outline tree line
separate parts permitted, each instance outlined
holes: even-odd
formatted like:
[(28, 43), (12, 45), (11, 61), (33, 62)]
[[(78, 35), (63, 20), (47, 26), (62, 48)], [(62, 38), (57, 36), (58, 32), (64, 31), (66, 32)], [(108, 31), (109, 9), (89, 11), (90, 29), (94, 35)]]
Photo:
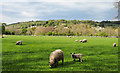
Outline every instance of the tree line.
[(7, 25), (5, 24), (7, 23), (2, 23), (2, 33), (8, 35), (65, 35), (63, 36), (68, 35), (84, 36), (119, 36), (117, 35), (118, 31), (118, 27), (120, 23), (120, 21), (103, 21), (99, 22), (90, 20), (66, 20), (62, 19), (60, 20), (56, 20), (40, 21), (36, 21), (20, 22)]

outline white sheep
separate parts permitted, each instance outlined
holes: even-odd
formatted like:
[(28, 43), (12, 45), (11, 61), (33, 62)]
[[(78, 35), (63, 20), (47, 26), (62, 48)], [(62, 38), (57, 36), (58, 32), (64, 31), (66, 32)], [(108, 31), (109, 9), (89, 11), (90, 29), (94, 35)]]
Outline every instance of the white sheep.
[(116, 43), (113, 43), (113, 47), (116, 47)]
[(80, 60), (79, 61), (83, 62), (82, 61), (82, 54), (78, 53), (80, 54), (71, 53), (71, 55), (74, 60), (73, 60), (74, 62), (76, 58)]
[(83, 43), (88, 41), (86, 40), (88, 39), (83, 39), (82, 43), (83, 41)]
[(75, 40), (75, 42), (78, 42), (78, 40)]
[(81, 42), (82, 42), (82, 40), (78, 41)]

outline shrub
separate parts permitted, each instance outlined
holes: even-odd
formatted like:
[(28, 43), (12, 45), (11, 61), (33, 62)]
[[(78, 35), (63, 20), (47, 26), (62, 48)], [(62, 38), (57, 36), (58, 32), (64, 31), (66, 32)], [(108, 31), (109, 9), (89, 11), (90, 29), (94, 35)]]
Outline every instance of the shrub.
[(97, 33), (93, 36), (99, 36), (99, 34)]
[(63, 33), (61, 34), (64, 36), (67, 34)]
[(64, 27), (67, 27), (67, 24), (65, 24)]
[(108, 37), (108, 34), (104, 33), (106, 32), (101, 32), (99, 35), (101, 36)]
[(25, 27), (23, 30), (22, 28), (22, 33), (20, 34), (26, 34), (27, 30)]
[(44, 31), (43, 33), (42, 31), (41, 35), (45, 35)]
[(76, 36), (79, 36), (79, 33), (77, 31)]
[(10, 35), (12, 33), (8, 30), (6, 30), (5, 33), (6, 35)]
[(11, 35), (15, 35), (15, 31), (13, 31), (12, 30)]
[(46, 34), (50, 36), (51, 34), (52, 36), (52, 32), (50, 31)]

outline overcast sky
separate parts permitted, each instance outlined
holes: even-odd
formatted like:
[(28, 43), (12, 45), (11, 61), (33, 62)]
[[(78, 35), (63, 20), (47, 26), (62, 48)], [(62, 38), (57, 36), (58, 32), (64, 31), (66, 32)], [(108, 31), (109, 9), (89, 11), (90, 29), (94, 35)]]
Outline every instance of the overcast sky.
[(107, 20), (113, 20), (116, 15), (117, 17), (117, 9), (114, 8), (113, 3), (114, 2), (91, 2), (85, 1), (87, 2), (73, 1), (69, 2), (65, 1), (61, 1), (59, 3), (59, 1), (57, 2), (53, 1), (49, 2), (45, 1), (33, 2), (33, 0), (29, 1), (24, 0), (20, 2), (6, 2), (0, 3), (0, 6), (2, 6), (2, 8), (1, 7), (0, 10), (2, 9), (2, 14), (0, 11), (0, 18), (1, 16), (2, 18), (1, 22), (4, 22), (8, 24), (19, 22), (29, 21), (34, 20), (34, 21), (38, 20), (42, 20), (57, 19), (65, 19), (69, 20), (69, 19), (86, 20), (94, 20), (98, 21)]

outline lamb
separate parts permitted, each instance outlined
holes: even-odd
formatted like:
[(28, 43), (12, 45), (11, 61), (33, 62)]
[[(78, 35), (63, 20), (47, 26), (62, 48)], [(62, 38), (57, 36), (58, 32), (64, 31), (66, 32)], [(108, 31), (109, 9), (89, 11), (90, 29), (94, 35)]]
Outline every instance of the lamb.
[(78, 41), (81, 42), (82, 42), (82, 40)]
[(70, 35), (69, 38), (72, 38)]
[(113, 47), (116, 47), (116, 43), (113, 43)]
[(7, 37), (6, 35), (2, 35), (2, 38)]
[(22, 45), (22, 41), (18, 41), (17, 40), (16, 45)]
[(75, 42), (78, 42), (78, 40), (75, 40)]
[(64, 55), (62, 50), (59, 49), (54, 51), (50, 54), (50, 62), (49, 63), (51, 64), (49, 64), (51, 68), (54, 67), (56, 67), (58, 65), (58, 61), (62, 60), (62, 65), (64, 61)]
[(83, 41), (83, 43), (88, 41), (86, 40), (88, 39), (83, 39), (82, 43)]
[(76, 58), (78, 58), (80, 62), (81, 61), (82, 63), (82, 54), (78, 53), (80, 54), (71, 53), (71, 55), (74, 60), (73, 60), (74, 62)]

